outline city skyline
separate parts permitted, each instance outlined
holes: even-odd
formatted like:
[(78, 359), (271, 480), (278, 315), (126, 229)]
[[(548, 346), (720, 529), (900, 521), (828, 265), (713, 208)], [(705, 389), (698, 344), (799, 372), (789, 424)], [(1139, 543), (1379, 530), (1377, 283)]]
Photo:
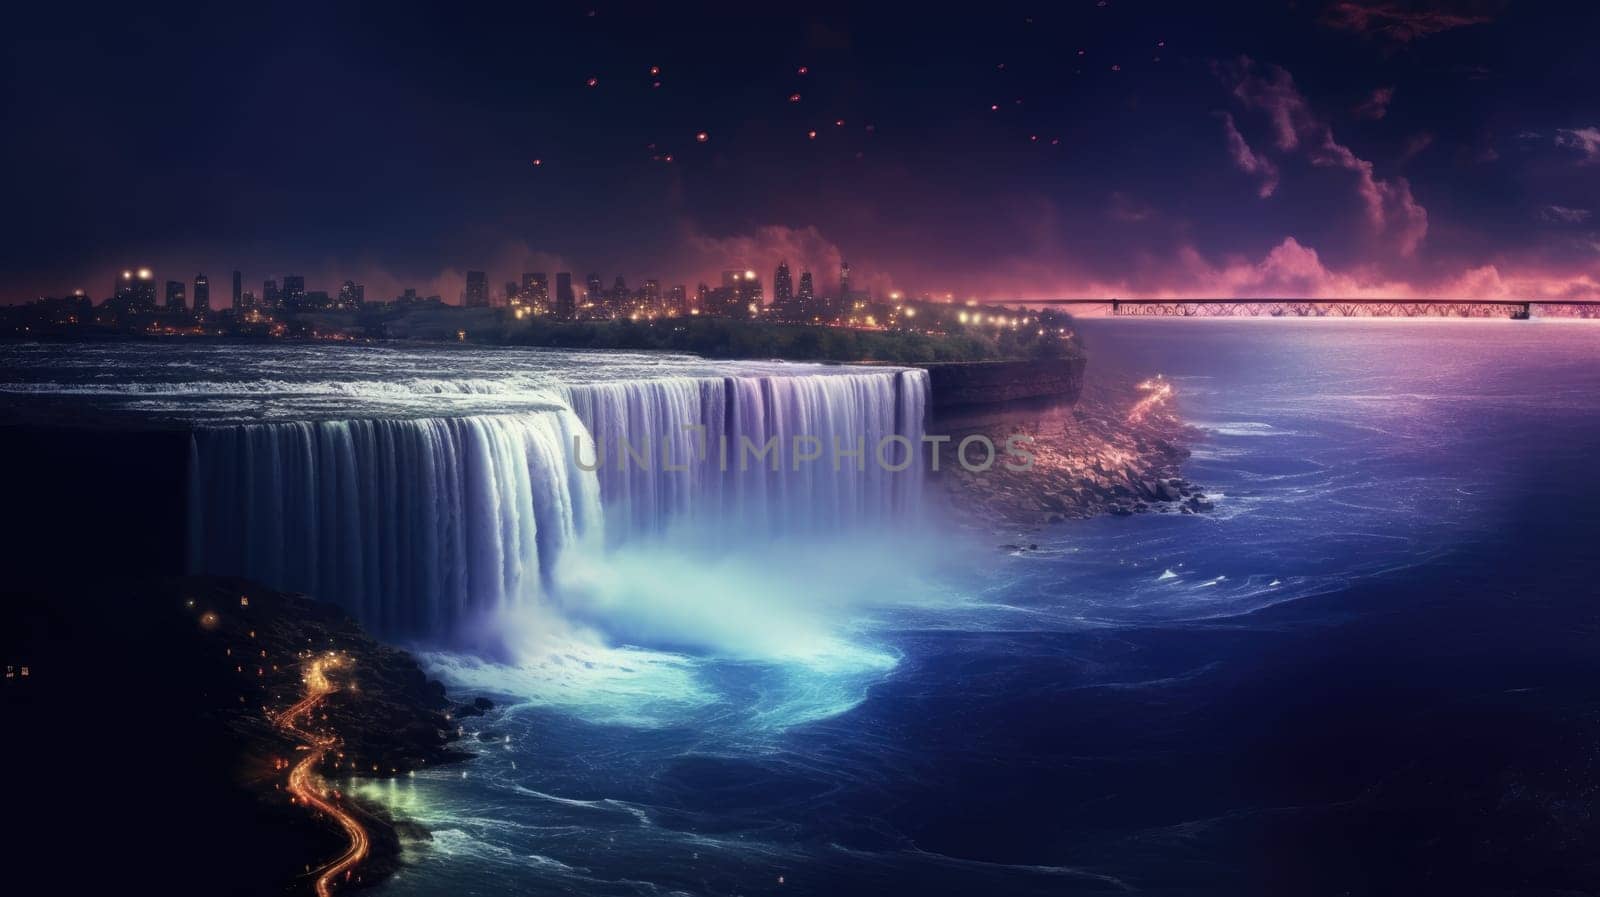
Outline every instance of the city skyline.
[[(607, 7), (485, 13), (397, 6), (378, 19), (338, 12), (313, 22), (268, 11), (156, 18), (121, 8), (63, 29), (56, 10), (27, 9), (5, 42), (16, 69), (7, 116), (28, 123), (0, 151), (19, 179), (4, 247), (0, 303), (89, 290), (133, 264), (164, 272), (297, 270), (318, 284), (363, 283), (377, 297), (411, 286), (452, 299), (465, 291), (468, 270), (488, 272), (490, 288), (523, 271), (623, 271), (629, 282), (714, 283), (724, 267), (835, 269), (846, 257), (872, 261), (862, 283), (876, 291), (943, 292), (978, 299), (1171, 296), (1600, 297), (1600, 104), (1587, 89), (1600, 67), (1583, 38), (1593, 13), (1486, 2), (1339, 2), (1194, 10), (1177, 4), (1077, 3), (1034, 12), (998, 10), (960, 22), (888, 11), (732, 13), (711, 24), (662, 12)], [(496, 33), (540, 35), (535, 49), (495, 54), (483, 38)], [(199, 67), (203, 82), (177, 77)]]

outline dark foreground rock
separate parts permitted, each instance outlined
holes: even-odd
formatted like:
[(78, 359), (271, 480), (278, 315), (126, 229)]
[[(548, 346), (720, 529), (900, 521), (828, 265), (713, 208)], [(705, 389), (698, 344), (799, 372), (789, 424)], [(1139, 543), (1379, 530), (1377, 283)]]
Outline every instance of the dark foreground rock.
[[(350, 777), (385, 778), (473, 756), (455, 745), (460, 729), (442, 685), (427, 678), (411, 655), (368, 638), (340, 609), (302, 596), (273, 592), (241, 580), (190, 577), (157, 583), (105, 584), (54, 593), (36, 590), (4, 593), (0, 611), (0, 650), (14, 671), (28, 665), (28, 676), (8, 678), (0, 690), (8, 733), (4, 758), (8, 769), (33, 771), (8, 794), (8, 805), (26, 825), (14, 847), (60, 873), (63, 890), (87, 890), (135, 881), (170, 893), (309, 894), (317, 867), (343, 852), (347, 839), (332, 821), (294, 803), (285, 790), (289, 768), (304, 756), (304, 743), (274, 723), (274, 716), (306, 694), (302, 675), (308, 657), (335, 651), (343, 658), (339, 687), (314, 710), (314, 728), (339, 740), (320, 772), (336, 793)], [(340, 890), (375, 884), (397, 868), (402, 842), (427, 839), (425, 829), (340, 793), (335, 798), (361, 820), (371, 840), (371, 853)]]

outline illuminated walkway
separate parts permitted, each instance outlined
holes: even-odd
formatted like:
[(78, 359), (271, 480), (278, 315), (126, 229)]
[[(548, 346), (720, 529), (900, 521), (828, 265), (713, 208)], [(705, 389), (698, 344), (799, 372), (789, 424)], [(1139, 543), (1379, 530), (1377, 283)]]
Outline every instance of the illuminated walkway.
[(330, 897), (334, 883), (342, 876), (347, 880), (351, 871), (368, 855), (370, 843), (366, 830), (352, 814), (326, 797), (327, 791), (314, 769), (337, 743), (337, 738), (314, 733), (300, 726), (299, 721), (317, 707), (336, 687), (326, 675), (326, 670), (339, 666), (341, 660), (333, 654), (312, 661), (307, 668), (305, 696), (277, 717), (276, 724), (306, 744), (309, 752), (290, 772), (288, 787), (296, 801), (329, 815), (342, 827), (350, 843), (343, 854), (320, 869), (315, 888), (318, 897)]

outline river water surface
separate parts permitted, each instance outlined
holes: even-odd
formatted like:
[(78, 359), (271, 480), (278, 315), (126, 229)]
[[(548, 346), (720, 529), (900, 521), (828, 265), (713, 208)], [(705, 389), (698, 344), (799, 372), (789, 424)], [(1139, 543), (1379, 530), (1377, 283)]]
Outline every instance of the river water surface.
[(1277, 893), (1485, 893), (1600, 889), (1600, 827), (1591, 811), (1600, 781), (1600, 607), (1594, 560), (1600, 529), (1600, 327), (1553, 322), (1325, 321), (1089, 322), (1083, 324), (1095, 376), (1164, 374), (1176, 383), (1183, 413), (1206, 433), (1184, 473), (1216, 497), (1215, 513), (1076, 520), (1025, 536), (1034, 552), (974, 544), (937, 519), (863, 539), (735, 544), (718, 553), (644, 544), (568, 573), (602, 639), (572, 620), (529, 622), (526, 650), (502, 662), (435, 652), (428, 662), (458, 688), (496, 697), (498, 708), (463, 725), (480, 758), (399, 781), (352, 784), (433, 830), (382, 894)]

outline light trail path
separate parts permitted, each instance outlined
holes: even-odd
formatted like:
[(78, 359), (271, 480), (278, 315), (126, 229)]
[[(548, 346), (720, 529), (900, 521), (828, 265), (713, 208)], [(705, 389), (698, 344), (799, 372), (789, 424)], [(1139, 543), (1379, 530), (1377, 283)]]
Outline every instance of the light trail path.
[(289, 791), (300, 802), (333, 818), (345, 832), (350, 844), (343, 854), (320, 869), (314, 888), (318, 897), (331, 897), (333, 886), (341, 876), (347, 876), (368, 854), (370, 847), (369, 837), (364, 827), (349, 811), (324, 797), (322, 783), (314, 769), (337, 743), (336, 738), (315, 733), (301, 727), (300, 722), (337, 688), (327, 676), (326, 670), (339, 666), (341, 660), (335, 656), (317, 658), (309, 664), (305, 678), (306, 693), (303, 698), (276, 717), (275, 724), (307, 744), (308, 753), (291, 771), (288, 782)]

